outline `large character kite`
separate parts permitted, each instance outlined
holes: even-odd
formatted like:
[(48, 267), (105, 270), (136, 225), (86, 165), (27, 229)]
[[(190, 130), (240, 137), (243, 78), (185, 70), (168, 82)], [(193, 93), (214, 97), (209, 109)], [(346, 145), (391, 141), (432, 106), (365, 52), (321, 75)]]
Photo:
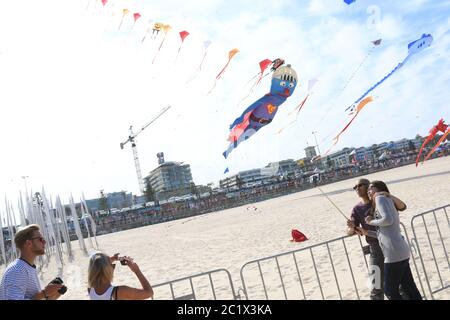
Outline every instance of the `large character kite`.
[(236, 118), (230, 126), (231, 131), (228, 138), (230, 144), (228, 148), (223, 154), (225, 158), (244, 140), (249, 138), (260, 129), (270, 123), (274, 118), (280, 105), (286, 101), (286, 99), (292, 95), (297, 85), (298, 80), (296, 72), (291, 68), (291, 64), (277, 68), (273, 74), (270, 92), (255, 102), (244, 111), (240, 117)]
[(447, 130), (449, 126), (445, 124), (443, 119), (440, 119), (438, 123), (429, 130), (429, 134), (424, 141), (421, 147), (418, 155), (416, 159), (416, 168), (418, 165), (418, 163), (423, 150), (428, 143), (433, 140), (433, 139), (439, 131), (440, 132), (444, 133), (444, 134), (439, 141), (433, 148), (427, 156), (422, 162), (426, 161), (442, 142), (449, 133), (448, 131), (446, 134), (446, 130)]

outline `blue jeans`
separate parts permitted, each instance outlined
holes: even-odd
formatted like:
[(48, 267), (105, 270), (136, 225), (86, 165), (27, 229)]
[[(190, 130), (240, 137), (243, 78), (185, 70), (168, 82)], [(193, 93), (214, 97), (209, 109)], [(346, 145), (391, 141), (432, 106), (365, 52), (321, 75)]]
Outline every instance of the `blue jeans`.
[(402, 289), (407, 296), (411, 300), (422, 300), (422, 297), (414, 281), (410, 267), (409, 262), (409, 258), (405, 260), (393, 263), (384, 263), (384, 281), (385, 293), (389, 300), (403, 300), (402, 296), (399, 291), (400, 286), (401, 284)]

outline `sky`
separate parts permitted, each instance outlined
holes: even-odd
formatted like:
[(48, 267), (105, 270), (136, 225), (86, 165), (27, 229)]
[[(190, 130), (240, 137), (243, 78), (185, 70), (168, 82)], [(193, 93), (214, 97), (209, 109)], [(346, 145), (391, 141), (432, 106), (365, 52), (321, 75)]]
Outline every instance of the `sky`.
[[(139, 189), (131, 147), (127, 144), (122, 151), (119, 144), (128, 138), (130, 124), (136, 130), (148, 122), (166, 105), (172, 108), (141, 133), (136, 140), (143, 177), (157, 166), (157, 152), (164, 152), (166, 161), (190, 163), (194, 182), (198, 184), (215, 183), (227, 176), (222, 173), (228, 166), (230, 175), (240, 171), (265, 166), (270, 162), (304, 157), (304, 148), (316, 144), (313, 131), (322, 154), (331, 147), (334, 137), (345, 124), (349, 113), (344, 110), (363, 93), (387, 74), (407, 56), (407, 45), (425, 33), (435, 37), (431, 47), (416, 55), (401, 69), (371, 93), (375, 101), (366, 106), (332, 151), (348, 146), (369, 146), (376, 143), (423, 135), (442, 117), (450, 123), (449, 91), (450, 71), (450, 1), (415, 0), (411, 1), (357, 1), (349, 5), (340, 0), (288, 0), (268, 1), (246, 0), (199, 0), (131, 1), (109, 0), (105, 6), (97, 0), (60, 1), (56, 0), (0, 0), (0, 133), (3, 150), (0, 165), (0, 196), (16, 199), (20, 191), (40, 191), (44, 186), (46, 193), (66, 199), (71, 193), (77, 200), (83, 192), (87, 199), (98, 197), (100, 192), (128, 191), (138, 195)], [(221, 153), (226, 149), (230, 123), (247, 107), (270, 90), (270, 76), (265, 77), (255, 90), (245, 99), (250, 90), (249, 82), (259, 71), (259, 60), (282, 58), (298, 73), (299, 83), (294, 93), (280, 108), (274, 121), (242, 144), (225, 160)], [(172, 26), (158, 55), (163, 33), (153, 40), (149, 33), (142, 43), (146, 30), (156, 21)], [(296, 122), (279, 133), (280, 129), (295, 119), (291, 112), (307, 94), (309, 79), (318, 80)], [(212, 91), (216, 76), (226, 63), (229, 50), (240, 49)], [(178, 57), (177, 52), (181, 43), (179, 31), (189, 31)], [(200, 73), (198, 69), (205, 53), (204, 41), (211, 41)], [(138, 11), (142, 16), (134, 25), (132, 14)], [(382, 39), (381, 45), (373, 47), (371, 40)], [(125, 8), (131, 12), (122, 17)]]

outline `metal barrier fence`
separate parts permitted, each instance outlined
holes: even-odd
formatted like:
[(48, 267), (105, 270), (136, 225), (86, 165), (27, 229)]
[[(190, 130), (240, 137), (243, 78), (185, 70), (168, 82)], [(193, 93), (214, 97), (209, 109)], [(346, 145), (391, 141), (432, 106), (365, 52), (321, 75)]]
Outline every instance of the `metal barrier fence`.
[(412, 241), (416, 247), (422, 270), (422, 277), (419, 276), (420, 283), (425, 282), (428, 290), (427, 293), (431, 294), (431, 299), (435, 299), (435, 295), (450, 287), (450, 262), (449, 258), (450, 240), (450, 223), (448, 211), (450, 211), (450, 205), (446, 205), (414, 216), (411, 221), (411, 226), (414, 237)]
[[(367, 247), (362, 244), (361, 237), (345, 236), (300, 249), (248, 262), (241, 269), (240, 273), (244, 294), (247, 299), (333, 299), (359, 299), (370, 296), (370, 287), (369, 268), (367, 260)], [(417, 257), (412, 246), (411, 260), (413, 261), (412, 269), (420, 280), (416, 261)], [(406, 240), (410, 243), (405, 226), (401, 224)], [(420, 282), (420, 290), (424, 293), (422, 282)], [(327, 295), (324, 291), (325, 287), (329, 289)], [(314, 276), (311, 276), (311, 270), (314, 270)], [(301, 271), (302, 267), (304, 272), (303, 279)], [(309, 284), (310, 290), (305, 289)], [(274, 267), (270, 271), (270, 264)], [(304, 274), (309, 272), (309, 276)]]
[[(370, 281), (366, 247), (359, 236), (344, 236), (300, 249), (247, 262), (241, 267), (240, 278), (243, 288), (236, 294), (231, 275), (226, 269), (219, 269), (154, 285), (155, 295), (162, 299), (188, 300), (209, 299), (320, 299), (353, 299), (370, 298)], [(449, 216), (450, 204), (414, 216), (411, 220), (411, 227), (415, 238), (410, 238), (405, 227), (401, 222), (404, 236), (411, 248), (411, 268), (423, 297), (435, 299), (435, 295), (450, 287), (450, 265), (448, 248), (450, 248), (450, 223)], [(218, 274), (224, 275), (221, 280), (217, 279)], [(432, 223), (426, 221), (433, 218)]]
[(166, 282), (152, 286), (156, 296), (160, 299), (185, 300), (235, 300), (241, 298), (236, 295), (233, 283), (231, 278), (231, 274), (225, 269), (217, 269), (214, 270), (194, 275)]
[[(244, 293), (247, 299), (305, 299), (309, 297), (315, 299), (337, 298), (344, 299), (343, 290), (346, 284), (351, 286), (350, 291), (356, 294), (356, 298), (360, 299), (362, 288), (358, 285), (362, 280), (367, 278), (368, 264), (363, 251), (363, 245), (360, 237), (345, 236), (300, 249), (248, 262), (241, 268), (240, 274)], [(326, 297), (324, 291), (324, 287), (335, 286), (333, 295)], [(336, 268), (336, 262), (344, 262), (347, 266), (346, 270)], [(304, 274), (314, 269), (314, 276)], [(359, 260), (359, 265), (351, 264)], [(339, 278), (346, 278), (345, 281), (339, 281)], [(275, 269), (275, 273), (270, 271), (271, 267)], [(260, 295), (262, 290), (265, 296)], [(357, 274), (354, 269), (359, 269)]]

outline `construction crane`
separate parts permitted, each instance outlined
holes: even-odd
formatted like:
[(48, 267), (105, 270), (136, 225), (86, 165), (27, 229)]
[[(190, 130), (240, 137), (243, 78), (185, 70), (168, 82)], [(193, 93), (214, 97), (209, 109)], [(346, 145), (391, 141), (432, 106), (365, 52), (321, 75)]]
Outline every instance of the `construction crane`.
[(135, 140), (137, 136), (151, 124), (155, 121), (167, 111), (172, 107), (169, 104), (168, 106), (164, 107), (155, 117), (146, 124), (139, 129), (136, 133), (133, 133), (132, 126), (130, 126), (130, 134), (128, 138), (125, 142), (121, 143), (120, 144), (120, 148), (123, 149), (125, 145), (129, 142), (131, 142), (132, 149), (135, 163), (136, 171), (138, 179), (140, 191), (142, 196), (144, 193), (144, 186), (138, 156)]

